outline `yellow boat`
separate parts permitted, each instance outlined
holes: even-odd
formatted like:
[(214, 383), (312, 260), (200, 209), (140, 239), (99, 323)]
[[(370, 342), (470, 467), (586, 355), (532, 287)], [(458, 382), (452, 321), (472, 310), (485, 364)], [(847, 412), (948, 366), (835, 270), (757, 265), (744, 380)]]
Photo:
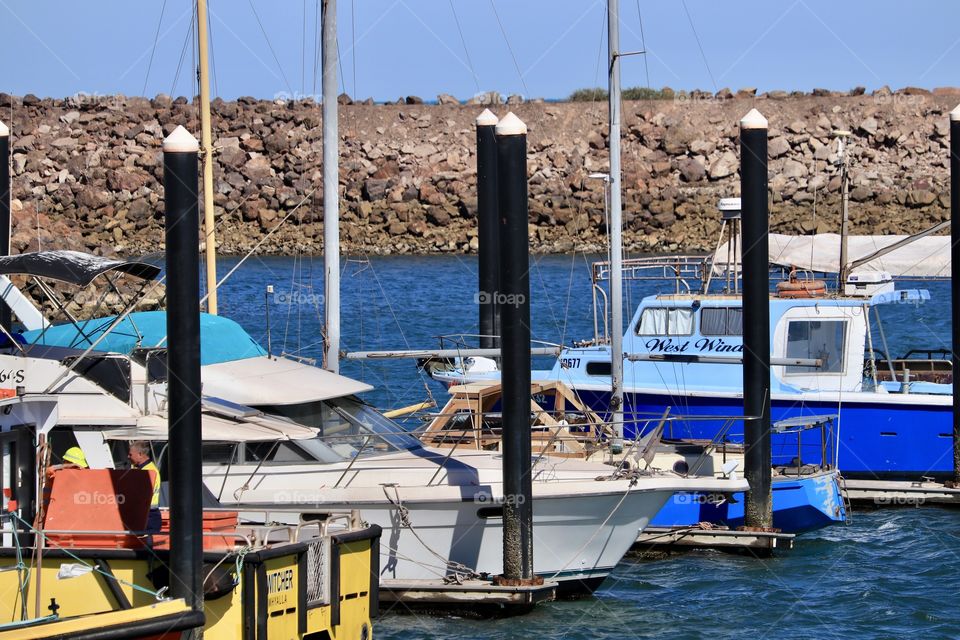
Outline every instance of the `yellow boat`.
[[(14, 428), (0, 435), (3, 464), (3, 510), (0, 521), (0, 638), (134, 638), (177, 637), (181, 631), (202, 626), (204, 638), (249, 640), (318, 638), (366, 640), (372, 636), (371, 619), (377, 615), (380, 527), (362, 525), (356, 512), (333, 512), (296, 526), (240, 524), (237, 511), (204, 508), (203, 546), (204, 612), (193, 611), (182, 599), (168, 599), (170, 540), (165, 517), (160, 533), (144, 533), (152, 491), (150, 473), (136, 469), (62, 469), (35, 475), (26, 471), (37, 460), (30, 430)], [(0, 404), (18, 404), (14, 416), (32, 402), (27, 398), (0, 399)]]

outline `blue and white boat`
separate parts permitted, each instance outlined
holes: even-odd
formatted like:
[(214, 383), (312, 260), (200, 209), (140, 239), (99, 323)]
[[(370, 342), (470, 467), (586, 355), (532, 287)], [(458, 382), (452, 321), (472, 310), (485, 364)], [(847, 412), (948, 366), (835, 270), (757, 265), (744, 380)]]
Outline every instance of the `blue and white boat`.
[[(903, 236), (851, 238), (851, 255), (864, 257), (848, 263), (862, 267), (849, 275), (842, 292), (828, 291), (824, 281), (813, 279), (813, 272), (836, 272), (837, 258), (813, 261), (810, 256), (833, 255), (840, 238), (834, 235), (792, 237), (770, 234), (771, 262), (791, 274), (772, 288), (770, 297), (772, 421), (839, 412), (839, 471), (847, 478), (917, 479), (923, 476), (944, 477), (953, 472), (950, 363), (946, 360), (893, 360), (879, 355), (888, 352), (878, 311), (883, 305), (924, 303), (930, 299), (927, 289), (897, 289), (890, 272), (911, 276), (944, 275), (943, 254), (949, 255), (948, 237), (925, 237), (908, 246)], [(623, 335), (624, 367), (624, 437), (641, 437), (638, 427), (667, 408), (687, 417), (742, 414), (742, 301), (738, 291), (737, 248), (720, 247), (714, 256), (676, 256), (640, 258), (624, 261), (624, 281), (672, 279), (671, 292), (643, 297)], [(604, 328), (607, 304), (602, 285), (611, 276), (608, 262), (593, 264), (595, 331), (594, 339), (564, 349), (550, 370), (533, 372), (536, 379), (563, 381), (593, 410), (607, 412), (611, 396), (611, 350)], [(723, 420), (698, 419), (671, 423), (666, 438), (713, 440), (722, 428)], [(472, 372), (468, 358), (450, 368), (434, 372), (434, 378), (452, 383), (498, 379), (498, 371)], [(880, 253), (882, 260), (871, 268), (869, 255)], [(805, 276), (790, 268), (798, 263), (810, 271)], [(775, 453), (783, 436), (774, 434), (773, 443)], [(790, 460), (774, 458), (773, 464), (786, 464)], [(814, 455), (807, 462), (818, 464), (823, 462)], [(723, 263), (724, 254), (735, 256)]]
[[(841, 491), (841, 477), (835, 468), (836, 439), (835, 416), (814, 416), (775, 423), (772, 428), (779, 436), (780, 449), (773, 452), (776, 458), (791, 458), (788, 464), (775, 465), (772, 470), (772, 521), (774, 527), (784, 532), (797, 534), (844, 522), (846, 518), (846, 507)], [(681, 492), (674, 495), (658, 513), (651, 524), (660, 527), (691, 527), (704, 523), (735, 528), (743, 526), (745, 496), (742, 492), (728, 496)], [(672, 462), (674, 470), (699, 474), (710, 473), (719, 476), (728, 476), (743, 466), (743, 448), (731, 443), (728, 432), (722, 432), (717, 441), (706, 446), (686, 441), (662, 441), (653, 460), (653, 465), (661, 467)], [(822, 465), (808, 464), (812, 452), (827, 462)]]

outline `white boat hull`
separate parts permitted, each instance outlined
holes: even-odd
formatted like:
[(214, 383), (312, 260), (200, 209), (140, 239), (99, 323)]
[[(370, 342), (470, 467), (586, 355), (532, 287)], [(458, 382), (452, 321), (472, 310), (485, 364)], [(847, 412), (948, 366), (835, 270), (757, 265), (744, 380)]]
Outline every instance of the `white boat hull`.
[[(377, 457), (355, 463), (340, 486), (336, 486), (344, 468), (319, 470), (301, 465), (261, 468), (247, 490), (237, 491), (252, 471), (234, 467), (224, 483), (223, 467), (206, 467), (205, 482), (225, 505), (267, 514), (271, 520), (294, 524), (314, 511), (359, 509), (362, 521), (383, 527), (381, 543), (381, 581), (437, 580), (465, 572), (491, 576), (502, 574), (502, 521), (500, 514), (503, 498), (498, 456), (479, 452), (460, 456), (455, 469), (428, 484), (438, 467), (408, 453)], [(543, 460), (535, 469), (533, 486), (534, 512), (534, 570), (540, 576), (560, 582), (562, 593), (581, 593), (593, 591), (625, 555), (642, 531), (675, 491), (697, 488), (723, 491), (747, 487), (744, 481), (681, 478), (673, 475), (640, 476), (635, 483), (627, 479), (596, 480), (599, 473), (610, 474), (611, 467), (571, 460)]]

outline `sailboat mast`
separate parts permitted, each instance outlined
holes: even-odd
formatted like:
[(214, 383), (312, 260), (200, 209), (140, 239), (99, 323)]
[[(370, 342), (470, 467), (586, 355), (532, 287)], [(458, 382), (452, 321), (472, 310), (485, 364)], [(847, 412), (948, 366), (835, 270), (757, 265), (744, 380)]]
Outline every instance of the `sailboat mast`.
[(215, 221), (213, 195), (214, 191), (213, 182), (212, 140), (210, 102), (210, 87), (208, 57), (207, 11), (207, 0), (197, 0), (197, 15), (199, 62), (200, 107), (201, 111), (201, 152), (203, 159), (203, 172), (204, 229), (207, 293), (207, 311), (215, 316), (218, 312)]
[(340, 279), (338, 173), (338, 135), (337, 66), (338, 62), (335, 0), (323, 0), (322, 5), (321, 25), (322, 35), (321, 53), (322, 71), (322, 115), (324, 245), (325, 319), (325, 333), (326, 337), (324, 357), (325, 368), (335, 373), (339, 372), (340, 326)]
[(846, 142), (846, 138), (850, 133), (846, 131), (839, 131), (835, 133), (839, 138), (839, 152), (841, 167), (841, 181), (842, 189), (841, 212), (841, 242), (840, 246), (838, 291), (842, 293), (846, 284), (846, 279), (849, 271), (848, 262), (849, 207), (849, 177)]
[(609, 178), (610, 230), (611, 273), (610, 280), (611, 314), (611, 379), (612, 389), (610, 405), (610, 412), (618, 437), (623, 437), (623, 364), (622, 253), (622, 220), (620, 150), (620, 105), (621, 101), (619, 51), (619, 0), (608, 0), (608, 57), (609, 89), (609, 144), (610, 166)]

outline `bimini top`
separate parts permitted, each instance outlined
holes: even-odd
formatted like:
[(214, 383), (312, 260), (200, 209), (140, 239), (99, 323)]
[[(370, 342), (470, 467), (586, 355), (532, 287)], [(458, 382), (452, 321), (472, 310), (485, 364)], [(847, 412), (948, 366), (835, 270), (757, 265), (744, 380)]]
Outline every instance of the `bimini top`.
[[(236, 322), (228, 318), (202, 313), (200, 317), (201, 347), (201, 365), (206, 365), (266, 355), (265, 350)], [(98, 345), (97, 350), (116, 353), (131, 354), (134, 349), (165, 346), (167, 333), (166, 312), (162, 311), (132, 312), (118, 324)], [(117, 316), (109, 316), (77, 322), (77, 326), (71, 323), (23, 332), (23, 337), (28, 344), (46, 345), (79, 349), (86, 349), (110, 327)]]
[(26, 275), (56, 280), (79, 286), (86, 286), (97, 277), (109, 271), (116, 271), (147, 280), (155, 279), (162, 269), (154, 265), (137, 260), (126, 260), (112, 259), (76, 251), (62, 250), (52, 250), (0, 257), (0, 275)]

